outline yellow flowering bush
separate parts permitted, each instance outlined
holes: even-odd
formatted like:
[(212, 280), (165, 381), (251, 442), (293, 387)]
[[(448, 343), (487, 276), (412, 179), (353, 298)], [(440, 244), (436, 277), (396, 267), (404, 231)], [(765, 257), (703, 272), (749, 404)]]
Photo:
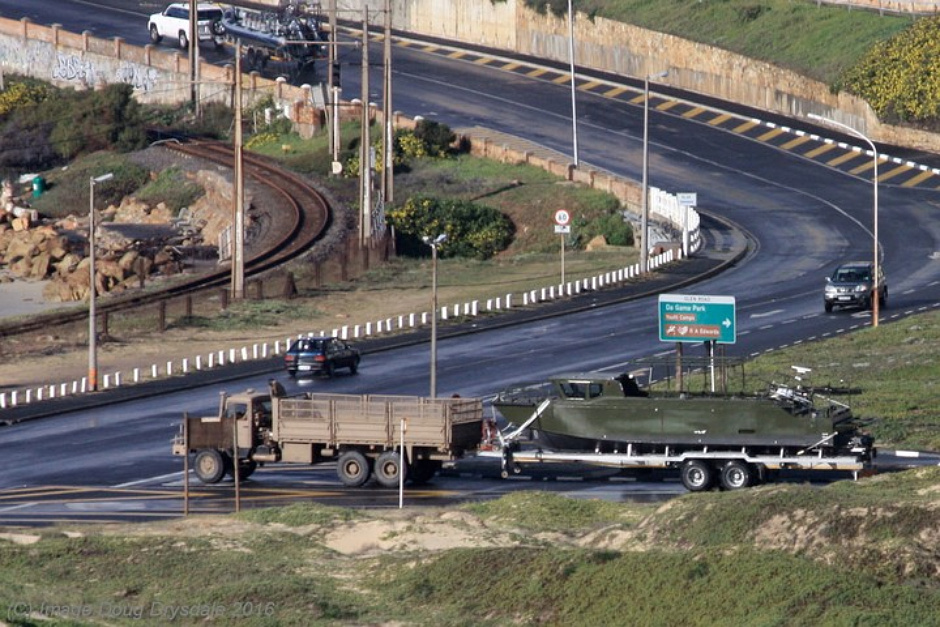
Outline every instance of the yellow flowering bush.
[(911, 27), (896, 36), (877, 45), (855, 66), (845, 72), (833, 88), (837, 91), (844, 90), (863, 98), (869, 103), (881, 119), (890, 122), (918, 123), (936, 127), (940, 111), (940, 17), (919, 18)]

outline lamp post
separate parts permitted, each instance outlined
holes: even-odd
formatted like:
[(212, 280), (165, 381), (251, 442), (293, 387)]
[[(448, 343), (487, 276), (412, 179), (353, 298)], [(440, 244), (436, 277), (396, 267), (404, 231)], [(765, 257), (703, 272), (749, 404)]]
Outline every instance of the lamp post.
[(88, 381), (89, 391), (97, 391), (97, 372), (96, 287), (95, 254), (95, 206), (94, 201), (95, 185), (113, 178), (113, 172), (90, 178), (89, 237), (89, 269), (90, 275), (89, 298), (89, 336), (88, 343), (89, 349), (88, 362)]
[(648, 235), (649, 204), (648, 199), (648, 160), (649, 95), (650, 91), (649, 85), (650, 81), (666, 77), (669, 71), (662, 71), (652, 75), (646, 75), (644, 83), (644, 112), (643, 129), (642, 174), (641, 229), (640, 272), (645, 273), (648, 269), (648, 254), (649, 250)]
[(808, 113), (807, 118), (843, 129), (866, 142), (871, 148), (873, 161), (873, 269), (872, 326), (877, 327), (879, 323), (880, 287), (880, 275), (878, 221), (878, 151), (873, 141), (864, 134), (856, 129), (843, 123), (812, 113)]
[(437, 292), (437, 258), (438, 248), (447, 238), (447, 234), (443, 233), (432, 239), (428, 236), (423, 236), (423, 241), (432, 248), (432, 301), (431, 334), (430, 377), (430, 398), (436, 398), (436, 380), (437, 348), (436, 344), (437, 336), (437, 319), (438, 315)]

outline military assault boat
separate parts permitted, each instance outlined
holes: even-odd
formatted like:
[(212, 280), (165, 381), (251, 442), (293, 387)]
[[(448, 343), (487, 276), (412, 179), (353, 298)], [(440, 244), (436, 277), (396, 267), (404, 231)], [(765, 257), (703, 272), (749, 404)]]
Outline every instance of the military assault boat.
[(546, 384), (508, 389), (499, 394), (493, 405), (509, 422), (535, 431), (535, 443), (551, 450), (607, 452), (623, 452), (629, 445), (633, 451), (661, 450), (666, 445), (674, 450), (740, 447), (752, 452), (804, 449), (836, 454), (841, 451), (869, 449), (873, 439), (864, 433), (848, 406), (799, 386), (773, 384), (766, 393), (752, 396), (678, 393), (652, 393), (641, 388), (630, 374), (593, 373), (561, 374), (550, 378)]

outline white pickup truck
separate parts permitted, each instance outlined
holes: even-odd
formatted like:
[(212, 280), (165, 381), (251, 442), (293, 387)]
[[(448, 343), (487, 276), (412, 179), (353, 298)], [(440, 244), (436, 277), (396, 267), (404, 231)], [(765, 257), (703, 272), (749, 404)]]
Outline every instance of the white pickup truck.
[[(165, 37), (176, 38), (181, 49), (188, 49), (190, 36), (190, 4), (186, 2), (180, 2), (167, 5), (163, 12), (150, 15), (148, 26), (151, 42), (156, 45)], [(221, 26), (223, 11), (219, 5), (211, 3), (198, 3), (197, 8), (197, 22), (198, 42), (211, 42), (217, 47), (221, 47), (224, 42), (223, 32)]]

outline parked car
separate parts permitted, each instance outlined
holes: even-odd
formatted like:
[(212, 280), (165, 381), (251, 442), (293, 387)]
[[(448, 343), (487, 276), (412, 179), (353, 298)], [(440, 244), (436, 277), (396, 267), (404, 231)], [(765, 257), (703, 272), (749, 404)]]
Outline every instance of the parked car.
[[(156, 45), (165, 37), (170, 37), (176, 39), (180, 48), (188, 50), (190, 27), (190, 7), (188, 2), (171, 3), (160, 13), (152, 14), (149, 19), (148, 26), (151, 42)], [(198, 41), (203, 42), (211, 42), (217, 47), (222, 46), (224, 42), (222, 21), (223, 15), (223, 9), (217, 4), (201, 2), (197, 6), (197, 25)]]
[(323, 374), (331, 378), (337, 369), (348, 368), (351, 374), (355, 374), (358, 370), (361, 357), (359, 350), (352, 346), (342, 339), (334, 337), (307, 337), (294, 341), (285, 355), (285, 365), (290, 376), (296, 376), (300, 374)]
[[(861, 261), (855, 261), (840, 264), (827, 279), (824, 294), (824, 306), (826, 312), (831, 312), (836, 307), (849, 307), (865, 309), (872, 308), (875, 286), (874, 279), (875, 275), (873, 262)], [(883, 270), (879, 264), (878, 271), (878, 288), (879, 308), (887, 305), (888, 286)]]

